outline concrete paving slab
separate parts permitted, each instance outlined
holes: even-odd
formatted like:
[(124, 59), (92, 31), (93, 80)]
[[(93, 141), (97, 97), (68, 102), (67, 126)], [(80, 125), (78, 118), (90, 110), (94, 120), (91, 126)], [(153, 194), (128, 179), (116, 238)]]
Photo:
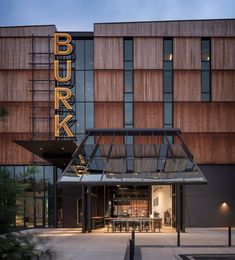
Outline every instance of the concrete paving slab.
[[(227, 229), (223, 228), (217, 229), (202, 229), (197, 228), (195, 229), (187, 229), (185, 233), (181, 233), (181, 247), (176, 247), (177, 239), (176, 232), (158, 233), (136, 233), (135, 237), (136, 247), (136, 260), (144, 259), (145, 260), (167, 260), (180, 259), (179, 254), (235, 254), (235, 229), (232, 230), (232, 247), (227, 247), (228, 239)], [(98, 232), (81, 234), (81, 229), (65, 229), (59, 228), (57, 229), (33, 229), (24, 232), (34, 232), (36, 236), (48, 238), (46, 245), (54, 249), (58, 260), (88, 260), (92, 259), (99, 260), (122, 260), (127, 256), (129, 240), (132, 234), (128, 233), (104, 233)]]

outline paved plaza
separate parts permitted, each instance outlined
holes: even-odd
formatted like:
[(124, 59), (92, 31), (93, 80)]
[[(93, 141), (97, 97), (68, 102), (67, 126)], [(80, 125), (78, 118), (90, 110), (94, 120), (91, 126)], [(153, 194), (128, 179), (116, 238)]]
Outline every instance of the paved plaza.
[[(152, 260), (166, 260), (181, 259), (180, 254), (235, 254), (235, 229), (232, 230), (232, 247), (228, 247), (228, 236), (227, 229), (223, 228), (217, 229), (195, 229), (186, 229), (187, 233), (181, 233), (181, 247), (177, 247), (177, 238), (176, 233), (173, 229), (169, 230), (164, 230), (160, 233), (136, 233), (135, 241), (136, 247), (136, 252), (135, 259)], [(37, 236), (47, 238), (46, 246), (53, 248), (56, 253), (56, 259), (71, 260), (89, 260), (93, 259), (98, 260), (119, 260), (128, 259), (128, 246), (131, 233), (105, 233), (101, 231), (83, 234), (79, 228), (67, 229), (62, 228), (58, 229), (33, 229), (25, 232), (34, 232)]]

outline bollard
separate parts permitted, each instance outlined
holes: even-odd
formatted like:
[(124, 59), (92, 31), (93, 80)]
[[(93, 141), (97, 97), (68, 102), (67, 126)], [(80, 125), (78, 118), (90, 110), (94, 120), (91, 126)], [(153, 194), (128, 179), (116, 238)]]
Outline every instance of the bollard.
[(132, 238), (130, 238), (134, 241), (133, 242), (135, 248), (135, 232), (136, 231), (132, 230)]
[(130, 260), (134, 260), (134, 244), (132, 239), (130, 239)]
[(231, 227), (228, 227), (228, 246), (231, 247)]
[(178, 225), (177, 230), (177, 246), (180, 247), (180, 228)]
[(136, 231), (132, 230), (132, 239), (131, 239), (133, 242), (133, 255), (135, 255), (135, 232)]

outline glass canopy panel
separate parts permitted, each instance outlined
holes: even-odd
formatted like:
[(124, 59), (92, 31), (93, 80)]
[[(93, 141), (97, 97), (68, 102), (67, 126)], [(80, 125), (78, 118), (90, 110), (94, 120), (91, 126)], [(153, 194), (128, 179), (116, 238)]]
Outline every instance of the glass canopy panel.
[[(196, 163), (192, 160), (192, 156), (187, 147), (183, 142), (175, 144), (166, 143), (164, 144), (119, 144), (113, 143), (114, 137), (114, 133), (110, 130), (109, 136), (111, 141), (107, 144), (99, 143), (100, 138), (90, 135), (96, 140), (95, 144), (91, 144), (86, 140), (79, 146), (74, 154), (72, 159), (64, 171), (62, 178), (58, 181), (61, 183), (76, 183), (82, 185), (113, 184), (121, 183), (122, 184), (137, 184), (141, 185), (141, 183), (156, 184), (192, 183), (206, 183), (206, 180)], [(131, 136), (129, 132), (134, 130), (126, 129), (123, 133), (126, 135)], [(166, 132), (171, 130), (162, 130), (162, 136), (166, 137)], [(116, 129), (115, 131), (120, 135), (123, 134)]]

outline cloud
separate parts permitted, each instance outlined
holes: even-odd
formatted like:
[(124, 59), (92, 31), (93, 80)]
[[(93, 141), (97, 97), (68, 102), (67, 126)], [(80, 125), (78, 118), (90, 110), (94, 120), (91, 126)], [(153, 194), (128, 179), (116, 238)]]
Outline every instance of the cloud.
[(171, 0), (96, 0), (68, 0), (64, 1), (60, 0), (7, 0), (9, 1), (0, 0), (0, 26), (26, 25), (37, 24), (55, 24), (59, 30), (73, 30), (78, 31), (89, 30), (93, 30), (93, 24), (97, 22), (137, 21), (148, 21), (185, 19), (231, 18), (235, 17), (235, 1), (231, 0)]

